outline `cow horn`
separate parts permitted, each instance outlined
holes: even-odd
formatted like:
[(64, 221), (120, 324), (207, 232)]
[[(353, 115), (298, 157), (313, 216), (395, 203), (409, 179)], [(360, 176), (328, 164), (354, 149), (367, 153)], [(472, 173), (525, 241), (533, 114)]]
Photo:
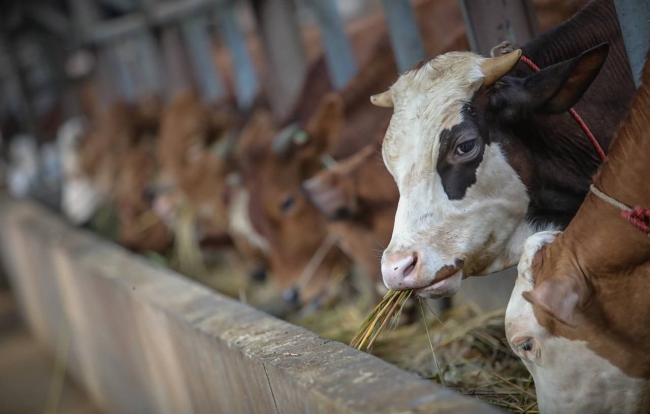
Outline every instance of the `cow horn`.
[(370, 98), (371, 103), (376, 106), (381, 107), (389, 108), (393, 108), (394, 104), (393, 103), (392, 97), (389, 90), (379, 94), (372, 95)]
[(519, 60), (522, 54), (522, 49), (518, 49), (510, 53), (497, 57), (485, 59), (481, 65), (481, 70), (484, 76), (483, 86), (490, 86), (492, 85), (508, 73), (516, 64)]
[(292, 139), (295, 132), (299, 130), (299, 124), (296, 122), (290, 124), (283, 129), (277, 134), (272, 143), (272, 150), (277, 154), (282, 154), (286, 152), (292, 142)]

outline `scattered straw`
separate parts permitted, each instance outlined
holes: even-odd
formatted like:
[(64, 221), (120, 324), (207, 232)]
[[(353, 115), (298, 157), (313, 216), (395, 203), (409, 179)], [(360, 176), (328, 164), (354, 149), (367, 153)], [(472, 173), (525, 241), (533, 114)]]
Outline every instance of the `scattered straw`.
[[(365, 320), (350, 343), (350, 346), (360, 350), (364, 349), (365, 344), (365, 350), (370, 350), (379, 336), (383, 331), (387, 324), (396, 314), (399, 315), (406, 301), (410, 296), (413, 291), (399, 291), (389, 290), (382, 300)], [(397, 314), (398, 308), (400, 312)]]
[(199, 239), (196, 230), (196, 218), (194, 209), (190, 206), (186, 204), (181, 207), (177, 218), (174, 224), (174, 262), (178, 270), (184, 274), (197, 279), (205, 279), (207, 271), (200, 246)]

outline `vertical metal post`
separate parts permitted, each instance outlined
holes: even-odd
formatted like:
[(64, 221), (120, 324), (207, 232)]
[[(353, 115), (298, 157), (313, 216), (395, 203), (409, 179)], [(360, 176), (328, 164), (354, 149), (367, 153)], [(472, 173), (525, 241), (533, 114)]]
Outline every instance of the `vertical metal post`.
[(173, 96), (181, 92), (190, 90), (193, 86), (192, 80), (190, 74), (191, 69), (188, 60), (189, 60), (183, 48), (179, 28), (173, 25), (169, 25), (163, 29), (161, 37), (161, 45), (165, 71), (166, 81), (165, 92), (168, 100), (172, 100)]
[(115, 82), (119, 87), (122, 98), (129, 102), (134, 102), (136, 95), (136, 87), (134, 78), (128, 64), (123, 45), (117, 44), (113, 44), (106, 47), (111, 61), (111, 66), (113, 69)]
[(417, 63), (425, 58), (425, 52), (420, 37), (419, 28), (416, 17), (409, 0), (381, 0), (389, 29), (391, 41), (396, 58), (398, 66), (400, 72), (407, 70)]
[(156, 43), (153, 38), (150, 32), (146, 30), (146, 32), (138, 36), (136, 40), (137, 46), (137, 58), (136, 60), (144, 79), (143, 78), (146, 93), (150, 95), (157, 95), (161, 90), (162, 86), (160, 70), (161, 62)]
[(640, 83), (643, 68), (650, 41), (650, 1), (646, 0), (615, 0), (615, 5), (627, 54), (634, 78), (637, 88)]
[(207, 17), (203, 15), (189, 17), (181, 23), (181, 28), (186, 45), (187, 45), (194, 72), (198, 81), (200, 92), (204, 100), (208, 102), (215, 102), (221, 99), (225, 96), (225, 90), (223, 82), (214, 61), (213, 50), (208, 31), (208, 22)]
[(249, 109), (255, 98), (259, 88), (259, 84), (252, 61), (251, 57), (248, 50), (245, 37), (241, 31), (238, 23), (234, 4), (228, 4), (217, 9), (216, 14), (216, 22), (221, 36), (231, 52), (236, 94), (239, 107), (244, 110)]
[(335, 88), (340, 89), (345, 86), (354, 75), (357, 69), (352, 50), (344, 29), (344, 25), (335, 0), (307, 0), (307, 3), (314, 13), (319, 23), (321, 33), (324, 45), (326, 58), (327, 67)]
[(75, 24), (81, 34), (82, 38), (87, 38), (90, 34), (95, 23), (100, 20), (100, 12), (95, 1), (93, 0), (68, 0), (69, 7), (73, 11)]
[(96, 96), (99, 109), (102, 112), (106, 110), (112, 102), (116, 100), (119, 95), (113, 85), (115, 84), (111, 56), (107, 49), (103, 49), (97, 54), (96, 58), (97, 62), (96, 66), (96, 70), (94, 74), (97, 83), (97, 91)]
[(471, 48), (475, 52), (489, 57), (491, 49), (504, 41), (520, 46), (532, 39), (539, 33), (539, 26), (533, 6), (532, 0), (513, 0), (503, 1), (481, 0), (459, 0)]
[(300, 28), (297, 20), (295, 5), (291, 0), (251, 0), (255, 14), (260, 36), (264, 49), (268, 66), (268, 95), (274, 114), (280, 118), (286, 115), (291, 109), (300, 92), (305, 77), (307, 66), (306, 57), (303, 46)]

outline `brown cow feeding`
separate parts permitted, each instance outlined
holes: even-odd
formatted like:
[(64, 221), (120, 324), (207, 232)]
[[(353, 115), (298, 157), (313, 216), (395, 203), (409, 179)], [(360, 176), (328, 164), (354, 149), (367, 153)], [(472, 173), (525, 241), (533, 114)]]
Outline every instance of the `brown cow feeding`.
[(650, 121), (650, 62), (646, 61), (642, 81), (629, 114), (613, 141), (608, 157), (594, 180), (595, 191), (589, 192), (575, 217), (563, 233), (541, 232), (528, 238), (518, 269), (519, 273), (506, 314), (506, 334), (511, 347), (522, 359), (534, 378), (541, 413), (569, 412), (578, 414), (619, 413), (650, 413), (650, 357), (648, 353), (650, 335), (648, 298), (650, 294), (650, 235), (636, 228), (622, 216), (622, 209), (597, 195), (599, 191), (626, 206), (650, 207), (650, 187), (647, 182)]
[(367, 146), (329, 169), (323, 170), (310, 179), (304, 182), (303, 188), (309, 199), (328, 221), (328, 232), (337, 236), (340, 245), (347, 255), (360, 265), (363, 272), (373, 282), (380, 282), (380, 253), (390, 241), (393, 225), (393, 221), (399, 197), (398, 189), (383, 163), (380, 153), (383, 133), (376, 142)]
[(537, 230), (563, 227), (572, 218), (588, 190), (591, 179), (599, 164), (599, 157), (582, 130), (566, 111), (574, 105), (590, 127), (602, 147), (607, 148), (614, 128), (623, 117), (634, 90), (633, 83), (612, 0), (596, 0), (567, 22), (538, 37), (523, 47), (523, 54), (543, 69), (536, 73), (519, 59), (519, 53), (488, 59), (466, 52), (455, 52), (440, 56), (401, 76), (389, 91), (372, 98), (378, 105), (394, 107), (394, 114), (383, 144), (383, 157), (401, 192), (392, 239), (382, 258), (382, 272), (385, 284), (393, 290), (416, 289), (421, 296), (433, 297), (450, 296), (458, 291), (463, 277), (488, 274), (516, 264), (525, 238)]

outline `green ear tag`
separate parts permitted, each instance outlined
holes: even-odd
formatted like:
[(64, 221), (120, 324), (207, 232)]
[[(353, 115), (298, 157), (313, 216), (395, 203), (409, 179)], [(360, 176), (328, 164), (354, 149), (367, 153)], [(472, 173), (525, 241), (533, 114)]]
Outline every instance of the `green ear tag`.
[(305, 144), (308, 140), (308, 135), (306, 132), (302, 130), (297, 130), (293, 135), (292, 139), (295, 144), (301, 145)]

